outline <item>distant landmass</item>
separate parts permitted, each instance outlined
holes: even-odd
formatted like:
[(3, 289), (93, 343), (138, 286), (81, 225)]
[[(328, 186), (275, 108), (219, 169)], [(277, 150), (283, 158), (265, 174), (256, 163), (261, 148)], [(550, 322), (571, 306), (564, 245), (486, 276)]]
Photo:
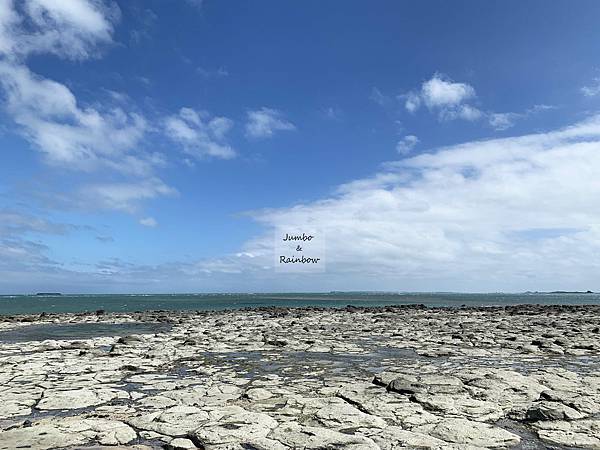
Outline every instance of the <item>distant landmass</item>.
[(543, 292), (537, 291), (527, 291), (526, 294), (594, 294), (594, 292), (590, 290), (586, 290), (588, 291), (551, 291), (547, 292), (541, 291)]
[(39, 292), (34, 295), (39, 296), (59, 296), (63, 295), (61, 293), (53, 292)]
[(589, 290), (585, 291), (554, 291), (550, 293), (568, 294), (590, 294), (594, 293), (593, 291)]

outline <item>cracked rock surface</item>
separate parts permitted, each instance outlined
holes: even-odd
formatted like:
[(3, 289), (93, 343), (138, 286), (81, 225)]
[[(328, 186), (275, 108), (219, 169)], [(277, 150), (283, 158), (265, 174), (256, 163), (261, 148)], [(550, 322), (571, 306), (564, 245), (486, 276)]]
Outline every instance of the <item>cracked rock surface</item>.
[[(0, 450), (29, 449), (264, 449), (433, 449), (456, 450), (495, 449), (600, 449), (600, 306), (517, 306), (474, 308), (427, 308), (416, 306), (329, 309), (317, 308), (270, 308), (224, 311), (157, 312), (90, 314), (45, 314), (41, 316), (0, 316)], [(23, 336), (29, 325), (58, 333), (68, 323), (69, 335), (50, 340), (11, 340), (11, 332)], [(114, 335), (78, 338), (77, 331), (97, 324), (120, 324)], [(126, 333), (128, 325), (145, 324), (145, 334)]]

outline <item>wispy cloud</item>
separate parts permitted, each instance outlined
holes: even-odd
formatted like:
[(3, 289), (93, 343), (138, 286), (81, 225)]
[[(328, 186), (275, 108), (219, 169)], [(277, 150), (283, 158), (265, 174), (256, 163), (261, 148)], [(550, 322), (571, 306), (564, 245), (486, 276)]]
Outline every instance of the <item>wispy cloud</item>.
[(406, 109), (410, 112), (413, 113), (419, 109), (421, 104), (421, 99), (420, 95), (414, 92), (410, 92), (400, 97), (405, 100), (404, 104)]
[(223, 67), (220, 67), (216, 69), (208, 69), (200, 66), (196, 68), (196, 73), (203, 77), (207, 79), (212, 78), (221, 78), (230, 76), (228, 70)]
[(47, 246), (38, 240), (48, 235), (68, 235), (79, 231), (96, 232), (95, 228), (67, 223), (57, 222), (45, 217), (43, 218), (38, 215), (18, 209), (0, 209), (0, 272), (3, 279), (19, 282), (26, 286), (33, 276), (43, 273), (50, 275), (61, 269), (59, 264), (48, 256), (49, 250)]
[(247, 115), (246, 132), (246, 136), (253, 138), (267, 138), (272, 137), (277, 131), (290, 131), (296, 129), (295, 125), (285, 119), (282, 112), (274, 109), (264, 107), (258, 110), (248, 111)]
[(497, 131), (503, 131), (513, 127), (516, 123), (518, 121), (543, 112), (555, 109), (557, 108), (554, 106), (542, 104), (537, 104), (523, 112), (517, 113), (515, 112), (499, 113), (490, 112), (486, 114), (487, 119), (490, 126)]
[(396, 150), (401, 154), (405, 155), (411, 152), (415, 146), (419, 143), (418, 137), (414, 135), (407, 135), (402, 138), (396, 145)]
[(17, 2), (6, 0), (0, 4), (0, 52), (10, 59), (19, 59), (33, 53), (50, 53), (64, 58), (80, 60), (96, 56), (101, 46), (111, 43), (115, 24), (120, 18), (120, 11), (116, 3), (103, 1), (72, 0), (68, 2), (39, 0), (25, 0)]
[(86, 205), (93, 205), (94, 208), (103, 209), (119, 210), (125, 212), (134, 213), (140, 210), (140, 202), (162, 196), (173, 196), (178, 194), (177, 190), (167, 185), (158, 178), (149, 178), (137, 181), (114, 183), (99, 183), (86, 185), (79, 190), (78, 195), (78, 199), (82, 208)]
[(198, 159), (209, 157), (214, 157), (224, 159), (229, 159), (236, 156), (236, 152), (231, 146), (226, 143), (226, 137), (233, 125), (233, 121), (224, 117), (213, 117), (205, 112), (199, 112), (191, 108), (181, 108), (178, 114), (170, 116), (165, 119), (165, 130), (167, 135), (174, 141), (180, 143), (183, 147), (186, 153)]
[(74, 94), (63, 84), (35, 75), (27, 67), (0, 61), (0, 84), (6, 95), (6, 108), (26, 138), (45, 155), (48, 163), (78, 170), (91, 170), (101, 167), (106, 167), (121, 171), (140, 175), (149, 173), (157, 160), (155, 155), (136, 151), (147, 129), (147, 122), (140, 114), (124, 111), (120, 106), (110, 106), (103, 111), (90, 107), (80, 108)]
[(130, 39), (130, 43), (133, 45), (138, 45), (147, 40), (151, 40), (152, 36), (152, 32), (155, 27), (158, 17), (156, 13), (152, 9), (143, 7), (130, 2), (129, 7), (131, 11), (131, 16), (136, 22), (129, 33)]
[[(597, 207), (600, 190), (596, 175), (600, 169), (600, 115), (571, 126), (538, 134), (463, 143), (387, 164), (380, 173), (339, 186), (335, 193), (317, 201), (250, 213), (252, 217), (265, 227), (265, 233), (247, 242), (236, 252), (216, 258), (151, 266), (112, 261), (76, 275), (78, 282), (91, 284), (109, 280), (113, 283), (147, 291), (170, 280), (181, 286), (224, 286), (248, 289), (258, 285), (283, 286), (307, 289), (311, 286), (342, 286), (346, 289), (459, 290), (478, 290), (575, 289), (595, 282), (600, 265), (600, 213)], [(327, 273), (293, 278), (275, 272), (273, 264), (273, 231), (294, 228), (299, 223), (318, 227), (326, 245)], [(45, 248), (32, 241), (13, 237), (0, 243), (0, 263), (11, 267), (14, 279), (25, 280), (27, 274), (36, 269), (36, 280), (67, 280), (75, 274), (59, 268), (47, 259)], [(160, 186), (143, 188), (123, 186), (100, 189), (104, 196), (126, 206), (132, 199), (155, 194)]]
[[(141, 201), (175, 193), (175, 189), (164, 184), (157, 172), (167, 164), (166, 155), (149, 149), (149, 137), (157, 133), (164, 133), (187, 154), (199, 159), (209, 156), (226, 159), (234, 157), (236, 152), (224, 141), (232, 125), (231, 119), (211, 116), (183, 107), (178, 114), (150, 118), (140, 112), (130, 98), (120, 93), (103, 90), (101, 99), (88, 103), (82, 102), (71, 89), (62, 83), (34, 73), (28, 66), (27, 56), (34, 54), (48, 54), (67, 59), (83, 60), (100, 56), (104, 48), (113, 44), (114, 27), (120, 18), (120, 11), (115, 2), (100, 0), (74, 0), (67, 2), (52, 2), (44, 0), (25, 0), (20, 2), (0, 1), (0, 89), (3, 94), (3, 107), (16, 125), (15, 130), (42, 154), (47, 164), (72, 171), (96, 172), (123, 181), (98, 184), (90, 183), (74, 189), (60, 201), (71, 206), (110, 208), (128, 212), (139, 210)], [(151, 21), (153, 12), (148, 10), (147, 14)]]
[(377, 87), (373, 87), (370, 92), (369, 99), (375, 103), (381, 106), (386, 106), (390, 103), (391, 99), (390, 97), (383, 94)]
[(591, 84), (586, 86), (583, 86), (581, 89), (582, 94), (587, 97), (594, 97), (600, 95), (600, 77), (598, 77), (593, 79)]
[(197, 9), (201, 9), (203, 5), (204, 1), (205, 0), (185, 0), (189, 5)]
[(152, 217), (151, 217), (140, 218), (139, 222), (142, 226), (153, 228), (158, 226), (158, 222)]
[(513, 127), (517, 119), (521, 118), (522, 116), (521, 114), (509, 112), (510, 113), (491, 113), (489, 116), (489, 122), (490, 126), (496, 130), (501, 131)]
[(337, 107), (332, 106), (321, 109), (320, 114), (323, 118), (334, 121), (337, 121), (342, 120), (343, 116), (343, 111), (338, 107)]
[(421, 88), (398, 96), (398, 100), (402, 102), (406, 110), (411, 113), (416, 113), (424, 104), (429, 112), (435, 113), (440, 121), (463, 120), (471, 122), (482, 121), (487, 122), (495, 131), (504, 131), (514, 126), (517, 121), (556, 107), (540, 104), (532, 107), (522, 112), (505, 112), (483, 111), (471, 103), (477, 98), (475, 88), (469, 84), (454, 81), (444, 74), (436, 73), (432, 78), (422, 83)]
[(65, 234), (70, 231), (77, 229), (77, 227), (73, 225), (61, 223), (56, 223), (49, 220), (31, 214), (16, 210), (8, 209), (0, 209), (0, 233), (4, 236), (12, 236), (21, 235), (27, 233), (56, 234)]

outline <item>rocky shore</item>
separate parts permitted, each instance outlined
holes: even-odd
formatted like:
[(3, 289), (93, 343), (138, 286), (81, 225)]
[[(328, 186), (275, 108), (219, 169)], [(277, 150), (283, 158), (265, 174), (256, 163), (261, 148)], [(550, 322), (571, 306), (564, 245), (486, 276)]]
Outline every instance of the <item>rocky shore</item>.
[[(0, 317), (0, 446), (1, 450), (70, 448), (189, 449), (464, 449), (507, 448), (524, 449), (571, 448), (600, 449), (600, 306), (526, 306), (438, 309), (415, 306), (371, 308), (320, 309), (316, 308), (282, 309), (277, 308), (212, 312), (165, 312), (58, 314)], [(161, 323), (156, 333), (19, 342), (6, 338), (31, 326), (101, 323), (141, 323)]]

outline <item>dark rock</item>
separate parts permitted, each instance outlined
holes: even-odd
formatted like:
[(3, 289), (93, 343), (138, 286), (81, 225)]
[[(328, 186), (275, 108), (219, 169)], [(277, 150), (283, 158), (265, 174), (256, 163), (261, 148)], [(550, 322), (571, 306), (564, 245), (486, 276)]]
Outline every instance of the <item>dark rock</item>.
[(117, 341), (118, 344), (129, 345), (134, 343), (143, 341), (142, 337), (136, 336), (122, 336), (124, 337), (120, 337)]
[(399, 377), (389, 383), (386, 388), (389, 391), (399, 393), (399, 394), (410, 395), (417, 393), (422, 393), (427, 392), (426, 386), (418, 382), (412, 381), (404, 377)]

